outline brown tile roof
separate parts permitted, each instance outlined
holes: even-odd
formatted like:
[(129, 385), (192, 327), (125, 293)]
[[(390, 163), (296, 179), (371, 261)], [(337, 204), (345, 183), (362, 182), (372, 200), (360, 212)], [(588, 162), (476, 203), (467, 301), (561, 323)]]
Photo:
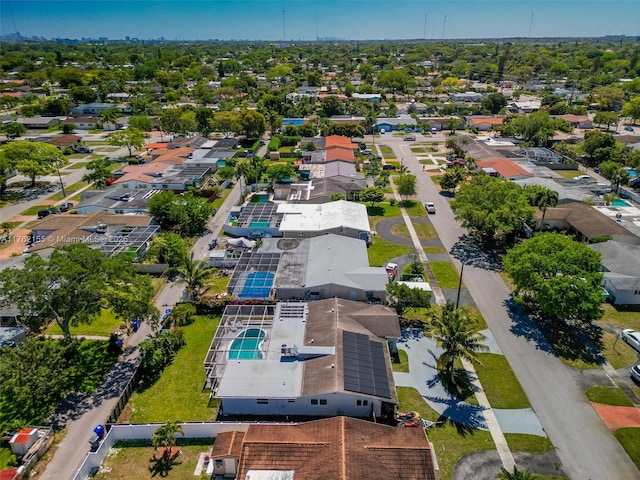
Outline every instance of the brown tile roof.
[(353, 162), (355, 161), (353, 150), (347, 147), (339, 145), (331, 146), (325, 148), (325, 161), (341, 160)]
[(112, 183), (115, 184), (121, 184), (131, 180), (144, 182), (148, 182), (155, 177), (154, 174), (165, 171), (170, 166), (166, 163), (156, 162), (140, 165), (128, 165), (121, 170), (126, 173)]
[(231, 457), (239, 458), (241, 454), (242, 444), (245, 434), (245, 432), (235, 431), (223, 432), (218, 434), (215, 440), (210, 456), (214, 458)]
[(491, 118), (487, 117), (482, 117), (484, 118), (471, 118), (471, 120), (472, 124), (476, 125), (485, 124), (498, 125), (502, 125), (504, 121), (504, 119), (499, 117), (495, 117)]
[[(545, 215), (545, 222), (555, 220), (563, 220), (570, 226), (583, 235), (589, 240), (602, 236), (607, 236), (621, 235), (634, 237), (634, 235), (628, 230), (597, 210), (581, 203), (574, 202), (565, 204), (561, 207), (547, 208)], [(535, 213), (537, 219), (541, 219), (543, 213), (537, 209)]]
[(157, 148), (152, 151), (151, 155), (153, 158), (152, 162), (168, 162), (183, 163), (187, 158), (189, 154), (196, 150), (194, 148), (184, 147), (171, 148), (173, 149), (165, 148)]
[(352, 149), (356, 149), (357, 145), (351, 142), (351, 139), (348, 137), (337, 135), (331, 135), (326, 137), (325, 138), (325, 148), (330, 147), (336, 146), (340, 146)]
[(46, 143), (48, 143), (57, 147), (64, 148), (68, 147), (77, 143), (83, 139), (79, 136), (70, 134), (64, 134), (52, 138)]
[(479, 162), (477, 164), (477, 168), (480, 169), (489, 167), (492, 168), (500, 174), (500, 176), (507, 179), (522, 176), (532, 177), (534, 175), (518, 165), (514, 162), (508, 159), (498, 158), (498, 159)]
[(563, 119), (570, 123), (576, 123), (585, 122), (589, 120), (588, 116), (584, 115), (564, 114), (566, 115), (559, 115), (557, 118)]
[(237, 478), (244, 479), (249, 470), (294, 470), (296, 480), (388, 480), (436, 480), (436, 474), (427, 437), (422, 429), (397, 428), (346, 417), (335, 417), (293, 425), (250, 425), (244, 437)]

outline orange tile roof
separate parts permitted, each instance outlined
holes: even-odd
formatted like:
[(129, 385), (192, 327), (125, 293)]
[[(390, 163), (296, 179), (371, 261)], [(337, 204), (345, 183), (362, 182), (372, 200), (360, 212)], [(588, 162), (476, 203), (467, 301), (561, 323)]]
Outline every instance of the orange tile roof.
[(168, 142), (154, 142), (156, 143), (152, 143), (146, 144), (145, 148), (148, 150), (152, 149), (161, 148), (165, 148), (168, 146)]
[(487, 167), (492, 168), (502, 177), (507, 179), (519, 176), (525, 176), (532, 177), (534, 175), (510, 160), (506, 159), (496, 159), (487, 161), (479, 162), (477, 164), (478, 169), (487, 168)]
[(347, 161), (354, 162), (355, 160), (354, 154), (352, 149), (340, 145), (336, 145), (325, 149), (325, 161), (339, 160), (343, 160)]
[(115, 184), (120, 184), (131, 180), (138, 181), (148, 181), (150, 176), (151, 178), (154, 173), (162, 172), (168, 168), (168, 164), (160, 162), (159, 163), (153, 162), (148, 164), (138, 165), (128, 165), (121, 170), (126, 173), (112, 183)]
[(178, 147), (180, 148), (166, 149), (168, 148), (156, 149), (151, 152), (151, 156), (153, 157), (152, 163), (159, 162), (168, 162), (183, 163), (187, 159), (188, 155), (194, 151), (195, 149), (187, 147)]
[(296, 480), (317, 480), (329, 478), (335, 480), (362, 480), (385, 479), (408, 480), (436, 480), (436, 474), (429, 443), (423, 429), (399, 428), (346, 417), (336, 417), (293, 425), (267, 425), (253, 424), (249, 426), (243, 440), (237, 478), (245, 478), (248, 470), (294, 470)]
[(496, 118), (472, 118), (471, 120), (474, 125), (485, 124), (498, 125), (502, 125), (504, 121), (504, 119), (499, 117), (494, 117)]
[(349, 137), (342, 136), (338, 135), (332, 135), (325, 137), (325, 148), (336, 146), (341, 146), (353, 149), (357, 149), (357, 145), (353, 143)]

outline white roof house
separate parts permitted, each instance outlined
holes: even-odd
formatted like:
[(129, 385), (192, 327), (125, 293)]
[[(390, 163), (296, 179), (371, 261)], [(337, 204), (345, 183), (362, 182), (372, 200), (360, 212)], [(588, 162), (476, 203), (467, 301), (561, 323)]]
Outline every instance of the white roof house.
[(307, 237), (320, 235), (324, 233), (335, 233), (362, 239), (362, 234), (369, 234), (370, 228), (366, 208), (363, 204), (341, 200), (322, 204), (282, 204), (278, 206), (277, 212), (283, 214), (279, 229), (285, 237)]

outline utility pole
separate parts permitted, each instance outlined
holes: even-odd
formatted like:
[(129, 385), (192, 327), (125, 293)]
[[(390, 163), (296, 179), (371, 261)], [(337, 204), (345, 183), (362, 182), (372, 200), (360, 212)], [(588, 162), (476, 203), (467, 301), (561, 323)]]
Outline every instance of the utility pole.
[(461, 292), (461, 288), (463, 275), (465, 263), (463, 261), (462, 263), (460, 275), (457, 293), (456, 302), (456, 306), (455, 304), (456, 310), (459, 306), (459, 304)]
[(447, 15), (445, 13), (444, 17), (443, 26), (442, 38), (444, 41), (445, 36), (446, 26)]
[(425, 41), (426, 39), (427, 27), (427, 23), (428, 15), (429, 14), (425, 13), (424, 23), (423, 38)]

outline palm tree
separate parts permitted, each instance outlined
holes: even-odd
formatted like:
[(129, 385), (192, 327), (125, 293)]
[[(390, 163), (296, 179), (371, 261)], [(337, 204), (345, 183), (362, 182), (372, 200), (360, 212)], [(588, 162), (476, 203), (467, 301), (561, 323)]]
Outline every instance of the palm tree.
[(175, 435), (179, 433), (184, 436), (184, 430), (178, 421), (174, 422), (169, 422), (157, 428), (153, 433), (151, 441), (155, 450), (159, 447), (164, 447), (165, 451), (162, 459), (169, 462), (172, 458), (172, 448), (176, 443), (176, 439)]
[(534, 196), (533, 201), (534, 205), (538, 207), (542, 212), (542, 216), (540, 225), (538, 229), (542, 229), (543, 226), (547, 208), (556, 206), (559, 200), (559, 196), (557, 192), (551, 189), (543, 188), (538, 191)]
[(630, 176), (627, 170), (621, 167), (614, 170), (611, 174), (610, 179), (611, 183), (615, 185), (615, 191), (619, 193), (619, 187), (622, 185), (628, 185), (630, 178)]
[(516, 465), (513, 472), (508, 471), (503, 467), (497, 477), (501, 480), (533, 480), (534, 476), (527, 470), (519, 470)]
[(455, 385), (454, 370), (454, 361), (458, 358), (462, 358), (480, 363), (475, 352), (487, 350), (487, 347), (480, 342), (485, 338), (469, 315), (468, 310), (464, 307), (457, 308), (452, 301), (448, 300), (443, 307), (435, 307), (430, 314), (430, 328), (426, 335), (436, 339), (438, 346), (444, 350), (438, 359), (438, 370), (449, 378), (450, 385)]
[(192, 301), (196, 301), (202, 293), (202, 289), (204, 285), (205, 279), (212, 273), (207, 268), (206, 262), (194, 260), (192, 251), (190, 256), (185, 258), (181, 264), (175, 269), (175, 272), (178, 276), (181, 282), (185, 282), (186, 286), (187, 295)]

